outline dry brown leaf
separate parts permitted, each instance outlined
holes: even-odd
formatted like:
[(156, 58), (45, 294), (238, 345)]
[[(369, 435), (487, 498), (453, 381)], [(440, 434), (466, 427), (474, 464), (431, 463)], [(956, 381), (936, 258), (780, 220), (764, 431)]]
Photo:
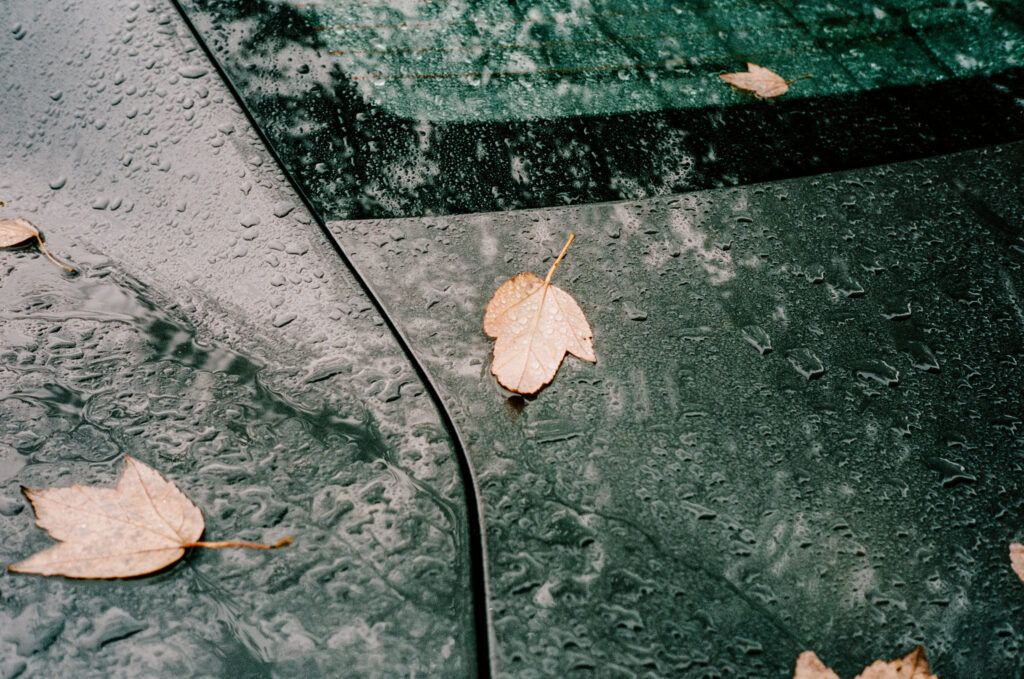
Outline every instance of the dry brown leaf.
[(126, 456), (126, 466), (116, 488), (74, 485), (70, 487), (39, 490), (22, 489), (35, 508), (38, 524), (60, 543), (7, 568), (15, 572), (65, 576), (75, 578), (115, 578), (136, 576), (156, 571), (180, 559), (188, 547), (227, 547), (231, 546), (270, 549), (288, 544), (292, 538), (286, 538), (274, 545), (240, 542), (198, 542), (205, 528), (201, 511), (173, 484), (145, 464)]
[(592, 343), (593, 333), (584, 313), (571, 295), (549, 282), (575, 236), (571, 235), (543, 281), (532, 273), (521, 273), (500, 286), (488, 304), (484, 320), (484, 331), (495, 339), (491, 372), (505, 388), (521, 394), (532, 394), (552, 380), (567, 352), (587, 361), (597, 362)]
[(39, 238), (39, 231), (29, 222), (21, 218), (0, 220), (0, 247), (9, 247), (20, 244), (32, 238)]
[(70, 272), (75, 270), (59, 262), (47, 251), (38, 231), (31, 223), (22, 218), (0, 220), (0, 247), (10, 247), (19, 245), (31, 239), (35, 238), (42, 252), (54, 263)]
[(859, 675), (854, 679), (938, 679), (930, 672), (930, 667), (926, 659), (923, 647), (918, 646), (903, 658), (885, 663), (879, 660), (870, 665)]
[(1024, 581), (1024, 545), (1017, 543), (1010, 543), (1010, 555), (1011, 565), (1015, 573)]
[(813, 651), (805, 651), (798, 657), (796, 665), (794, 679), (840, 679), (836, 673), (824, 665), (824, 664)]
[[(932, 674), (922, 646), (917, 646), (914, 650), (902, 658), (888, 662), (876, 661), (854, 679), (938, 679), (936, 675)], [(806, 651), (798, 657), (794, 679), (839, 679), (838, 675), (824, 665), (814, 652)]]
[(722, 74), (720, 76), (723, 80), (740, 89), (751, 91), (759, 98), (772, 98), (787, 93), (790, 84), (798, 80), (811, 77), (807, 75), (788, 81), (769, 69), (747, 62), (748, 71)]

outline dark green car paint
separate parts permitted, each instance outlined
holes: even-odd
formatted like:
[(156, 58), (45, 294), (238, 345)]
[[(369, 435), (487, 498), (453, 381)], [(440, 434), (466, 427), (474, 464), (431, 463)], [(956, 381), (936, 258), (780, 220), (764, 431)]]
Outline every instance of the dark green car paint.
[[(334, 61), (296, 10), (276, 3), (186, 5), (289, 172), (373, 290), (433, 382), (477, 471), (489, 552), (489, 628), (471, 608), (466, 511), (448, 434), (414, 368), (286, 185), (168, 6), (125, 4), (103, 13), (18, 7), (2, 48), (13, 94), (3, 132), (14, 178), (0, 178), (7, 207), (26, 208), (85, 272), (75, 280), (38, 267), (30, 252), (4, 253), (3, 483), (4, 559), (11, 562), (46, 544), (17, 496), (17, 485), (111, 480), (123, 451), (159, 464), (197, 497), (212, 528), (254, 538), (287, 530), (301, 540), (270, 558), (194, 555), (173, 570), (138, 582), (88, 583), (0, 576), (0, 676), (173, 673), (183, 676), (466, 676), (479, 666), (503, 676), (789, 677), (798, 652), (811, 647), (844, 677), (922, 642), (942, 678), (1020, 675), (1022, 588), (1008, 566), (1007, 543), (1021, 540), (1021, 361), (1024, 357), (1022, 157), (1018, 69), (841, 97), (737, 102), (724, 109), (613, 114), (575, 120), (428, 125), (361, 102), (340, 70), (324, 80), (317, 68)], [(489, 375), (491, 341), (481, 331), (483, 309), (497, 285), (518, 272), (545, 270), (570, 230), (578, 234), (557, 278), (580, 302), (595, 329), (596, 366), (569, 358), (552, 384), (531, 400), (509, 395)], [(852, 167), (843, 173), (650, 198), (659, 193)], [(461, 212), (588, 202), (626, 196), (637, 200), (569, 208), (456, 215)], [(1011, 27), (1020, 15), (1011, 3), (991, 2), (992, 22)], [(996, 146), (928, 160), (862, 167), (984, 144)], [(494, 634), (493, 658), (473, 657), (478, 634)], [(109, 43), (94, 48), (87, 36), (115, 24)], [(409, 215), (412, 219), (339, 221), (340, 217)], [(83, 223), (81, 246), (61, 232)], [(58, 37), (68, 15), (83, 30)]]
[[(499, 214), (387, 221), (331, 222), (331, 230), (381, 292), (385, 306), (408, 332), (460, 425), (480, 477), (487, 529), (498, 670), (502, 676), (788, 676), (800, 650), (813, 649), (843, 676), (852, 676), (875, 657), (893, 657), (924, 643), (940, 677), (1013, 676), (1022, 671), (1017, 621), (1024, 592), (1008, 564), (1008, 543), (1020, 538), (1022, 426), (1024, 243), (1020, 227), (1024, 148), (1020, 144), (913, 163), (638, 202)], [(482, 310), (501, 281), (520, 271), (544, 272), (569, 230), (578, 235), (559, 271), (559, 284), (576, 296), (595, 330), (596, 366), (568, 358), (553, 383), (529, 400), (508, 396), (489, 374), (491, 340), (480, 331)]]

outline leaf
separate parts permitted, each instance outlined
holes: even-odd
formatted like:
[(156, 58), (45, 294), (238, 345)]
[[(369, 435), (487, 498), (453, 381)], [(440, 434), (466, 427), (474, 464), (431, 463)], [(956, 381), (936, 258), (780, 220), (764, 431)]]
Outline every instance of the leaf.
[(39, 238), (39, 231), (29, 222), (21, 218), (0, 220), (0, 247), (9, 247), (20, 244), (34, 237)]
[(905, 657), (885, 663), (881, 661), (876, 661), (862, 672), (856, 679), (938, 679), (930, 672), (930, 667), (926, 659), (923, 647), (918, 646)]
[(116, 488), (74, 485), (70, 487), (39, 490), (22, 489), (35, 508), (38, 524), (60, 543), (7, 568), (14, 572), (65, 576), (75, 578), (113, 578), (137, 576), (156, 571), (180, 559), (188, 547), (223, 547), (232, 546), (270, 549), (288, 544), (292, 538), (286, 538), (274, 545), (240, 542), (197, 542), (204, 530), (204, 520), (200, 511), (177, 487), (145, 464), (126, 456), (126, 466)]
[(799, 655), (797, 660), (794, 679), (839, 679), (838, 675), (830, 669), (825, 666), (824, 664), (813, 651), (805, 651)]
[(751, 91), (759, 98), (771, 98), (779, 96), (787, 92), (791, 83), (812, 76), (808, 75), (788, 81), (769, 69), (747, 62), (748, 71), (721, 74), (720, 78), (740, 89)]
[(74, 269), (58, 262), (48, 251), (44, 245), (39, 232), (31, 223), (22, 218), (0, 220), (0, 247), (10, 247), (22, 244), (26, 241), (35, 238), (42, 252), (54, 263), (72, 273)]
[(1017, 543), (1010, 543), (1010, 555), (1011, 565), (1015, 573), (1024, 581), (1024, 545)]
[[(893, 660), (887, 663), (879, 660), (870, 665), (854, 679), (938, 679), (936, 675), (932, 674), (922, 646), (918, 646), (903, 658)], [(824, 665), (813, 651), (806, 651), (798, 657), (794, 679), (839, 679), (838, 675)]]
[(570, 234), (569, 239), (543, 281), (532, 273), (521, 273), (500, 286), (488, 304), (484, 319), (484, 332), (496, 339), (491, 370), (501, 385), (519, 394), (533, 394), (553, 379), (566, 352), (590, 362), (596, 362), (592, 341), (593, 333), (584, 313), (571, 295), (549, 282), (576, 234)]

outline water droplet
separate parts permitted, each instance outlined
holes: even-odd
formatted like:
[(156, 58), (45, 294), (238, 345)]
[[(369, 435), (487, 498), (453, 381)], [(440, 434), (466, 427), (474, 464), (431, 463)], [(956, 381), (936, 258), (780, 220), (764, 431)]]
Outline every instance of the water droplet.
[(940, 473), (941, 482), (944, 487), (950, 487), (962, 482), (973, 482), (977, 480), (975, 476), (967, 473), (964, 466), (947, 458), (934, 456), (926, 458), (924, 463), (927, 467)]
[(927, 372), (940, 372), (940, 366), (937, 358), (929, 346), (921, 341), (914, 340), (907, 343), (907, 349), (912, 359), (914, 368)]
[(178, 74), (185, 78), (192, 79), (197, 79), (203, 77), (208, 73), (208, 69), (202, 66), (196, 65), (181, 68), (178, 70)]
[(809, 380), (817, 379), (825, 373), (825, 369), (824, 365), (818, 356), (808, 348), (798, 348), (786, 352), (786, 358), (797, 372), (804, 377)]
[(743, 328), (742, 333), (744, 339), (754, 347), (762, 356), (766, 355), (772, 351), (772, 347), (771, 340), (767, 332), (757, 325), (751, 325)]
[(282, 202), (275, 205), (273, 209), (273, 213), (276, 217), (281, 218), (285, 217), (295, 209), (294, 203), (290, 202)]
[(643, 321), (647, 319), (648, 315), (646, 311), (639, 308), (628, 302), (625, 302), (623, 306), (628, 319), (634, 321)]
[(280, 328), (294, 321), (297, 317), (296, 313), (285, 312), (275, 315), (272, 321), (272, 325), (277, 328)]
[(54, 643), (63, 631), (65, 623), (62, 615), (45, 611), (41, 605), (33, 604), (28, 606), (13, 620), (4, 634), (4, 639), (15, 644), (18, 655), (25, 657), (44, 651)]
[(93, 623), (94, 631), (90, 634), (83, 636), (80, 641), (81, 645), (90, 650), (95, 651), (112, 642), (127, 638), (147, 628), (146, 624), (137, 620), (124, 610), (117, 607), (112, 607), (98, 617)]
[(884, 301), (883, 306), (882, 315), (885, 319), (897, 321), (909, 319), (912, 314), (911, 304), (908, 300), (902, 299), (892, 299)]
[(852, 366), (853, 372), (858, 378), (872, 380), (883, 386), (896, 386), (899, 382), (899, 371), (894, 367), (885, 361), (878, 359), (866, 359), (864, 360), (855, 362)]

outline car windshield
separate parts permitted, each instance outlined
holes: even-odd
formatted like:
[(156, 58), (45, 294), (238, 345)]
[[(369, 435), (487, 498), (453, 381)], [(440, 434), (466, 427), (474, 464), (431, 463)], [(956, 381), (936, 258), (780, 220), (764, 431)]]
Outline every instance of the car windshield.
[(897, 85), (915, 85), (997, 72), (1024, 62), (1024, 41), (1020, 25), (983, 2), (937, 3), (933, 0), (906, 0), (838, 3), (774, 0), (698, 2), (595, 0), (531, 2), (463, 2), (418, 0), (392, 3), (311, 3), (298, 7), (343, 72), (358, 84), (358, 94), (396, 116), (436, 122), (497, 121), (564, 118), (729, 105), (742, 102), (745, 96), (731, 91), (712, 76), (750, 60), (768, 65), (788, 79), (813, 74), (813, 82), (803, 83), (792, 93), (796, 97), (848, 94)]
[[(424, 0), (294, 3), (184, 0), (186, 12), (285, 165), (324, 219), (399, 217), (494, 211), (640, 198), (852, 168), (1024, 139), (1020, 106), (1024, 59), (1024, 11), (1013, 0), (971, 1), (898, 0), (825, 2), (802, 0), (707, 1), (626, 3), (621, 0), (506, 1)], [(765, 100), (727, 85), (719, 75), (745, 70), (749, 62), (769, 69), (791, 84), (784, 96)]]

